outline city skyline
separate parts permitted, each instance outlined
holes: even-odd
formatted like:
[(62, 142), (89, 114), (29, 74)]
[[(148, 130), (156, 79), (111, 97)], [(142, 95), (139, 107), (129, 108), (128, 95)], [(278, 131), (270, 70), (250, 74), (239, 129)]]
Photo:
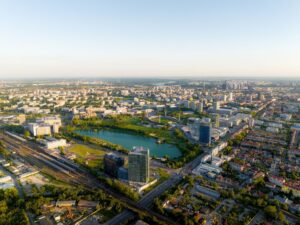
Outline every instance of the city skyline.
[(297, 60), (300, 56), (300, 45), (298, 40), (300, 35), (299, 14), (300, 3), (296, 1), (256, 1), (249, 2), (225, 1), (189, 1), (185, 2), (177, 1), (89, 1), (84, 4), (79, 1), (43, 1), (43, 3), (36, 1), (12, 1), (0, 3), (0, 27), (1, 31), (0, 44), (0, 79), (19, 79), (30, 78), (35, 79), (89, 77), (93, 78), (110, 77), (158, 77), (162, 78), (187, 77), (203, 78), (208, 77), (222, 77), (295, 78), (299, 77), (300, 71)]
[(300, 80), (251, 79), (185, 79), (126, 78), (120, 79), (41, 79), (5, 81), (0, 81), (0, 120), (1, 126), (0, 139), (0, 196), (1, 208), (0, 225), (88, 224), (99, 225), (215, 225), (258, 224), (299, 225), (300, 213)]

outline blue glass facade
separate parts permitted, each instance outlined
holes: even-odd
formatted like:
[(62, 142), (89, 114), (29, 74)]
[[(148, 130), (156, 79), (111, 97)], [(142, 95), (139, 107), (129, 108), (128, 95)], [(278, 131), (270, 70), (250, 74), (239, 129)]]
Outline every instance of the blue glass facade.
[(212, 134), (212, 127), (211, 123), (201, 123), (199, 129), (199, 142), (202, 144), (209, 145), (211, 144)]

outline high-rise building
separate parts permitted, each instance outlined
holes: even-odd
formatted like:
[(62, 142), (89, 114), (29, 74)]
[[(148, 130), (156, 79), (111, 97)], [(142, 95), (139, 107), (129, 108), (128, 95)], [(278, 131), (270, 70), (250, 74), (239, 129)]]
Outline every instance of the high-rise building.
[(128, 180), (128, 169), (127, 169), (123, 167), (119, 167), (118, 172), (118, 179), (124, 180)]
[(264, 101), (265, 99), (265, 97), (263, 93), (261, 92), (258, 93), (258, 98), (260, 101)]
[(213, 104), (213, 109), (215, 112), (219, 110), (220, 108), (220, 103), (217, 101), (216, 100)]
[(253, 97), (250, 93), (249, 98), (249, 102), (252, 103), (253, 99)]
[(116, 155), (116, 154), (111, 153), (104, 155), (104, 172), (109, 175), (113, 177), (118, 177), (118, 174), (119, 168), (123, 166), (124, 164), (124, 160), (123, 158)]
[(203, 101), (200, 101), (198, 104), (198, 112), (201, 113), (203, 112)]
[(220, 124), (220, 116), (221, 115), (217, 114), (215, 116), (215, 127), (218, 128)]
[(211, 123), (203, 122), (201, 124), (200, 122), (199, 133), (199, 140), (200, 144), (209, 145), (211, 144), (212, 134), (212, 125)]
[(189, 118), (187, 122), (187, 126), (189, 127), (190, 133), (192, 137), (193, 138), (197, 140), (198, 140), (199, 136), (199, 132), (200, 120), (199, 118)]
[(134, 147), (132, 151), (129, 153), (128, 160), (128, 180), (132, 182), (139, 182), (146, 183), (149, 181), (150, 175), (150, 155), (149, 150), (148, 148), (140, 147)]
[(250, 118), (248, 122), (248, 124), (250, 128), (254, 126), (255, 125), (255, 121), (254, 118)]
[(228, 101), (233, 101), (233, 93), (231, 91), (229, 94)]

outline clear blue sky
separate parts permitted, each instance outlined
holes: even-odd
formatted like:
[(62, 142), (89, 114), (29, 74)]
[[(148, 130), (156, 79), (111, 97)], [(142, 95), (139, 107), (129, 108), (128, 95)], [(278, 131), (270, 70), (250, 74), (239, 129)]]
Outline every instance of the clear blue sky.
[(293, 0), (145, 0), (27, 0), (0, 0), (0, 78), (13, 77), (17, 78), (30, 77), (69, 77), (134, 76), (216, 76), (300, 76), (300, 0)]

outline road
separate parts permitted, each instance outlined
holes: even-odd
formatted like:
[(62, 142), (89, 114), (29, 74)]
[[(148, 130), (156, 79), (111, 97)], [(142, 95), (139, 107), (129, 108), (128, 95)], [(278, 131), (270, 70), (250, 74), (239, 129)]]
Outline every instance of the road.
[[(170, 178), (161, 184), (156, 187), (147, 194), (140, 199), (138, 203), (138, 205), (145, 209), (146, 211), (150, 210), (152, 204), (154, 199), (159, 196), (163, 193), (168, 189), (176, 185), (182, 180), (182, 176), (178, 174), (173, 174)], [(134, 213), (133, 213), (128, 210), (124, 210), (124, 211), (105, 223), (104, 225), (117, 225), (129, 220), (135, 216)], [(175, 224), (175, 222), (172, 223)]]
[(99, 188), (103, 190), (117, 199), (120, 200), (127, 209), (106, 223), (104, 225), (118, 225), (125, 221), (135, 217), (134, 211), (135, 212), (145, 213), (154, 217), (171, 225), (172, 224), (177, 224), (169, 218), (155, 212), (151, 208), (154, 199), (162, 194), (167, 190), (177, 185), (182, 180), (184, 176), (190, 174), (194, 168), (196, 168), (200, 163), (202, 158), (210, 148), (204, 149), (204, 152), (188, 163), (177, 173), (173, 172), (170, 178), (156, 187), (147, 194), (139, 201), (135, 202), (128, 198), (113, 190), (109, 187), (102, 183), (94, 177), (90, 175), (89, 171), (76, 166), (70, 162), (64, 161), (49, 154), (41, 147), (34, 143), (20, 143), (20, 141), (6, 135), (0, 133), (0, 139), (1, 139), (12, 148), (28, 162), (34, 166), (41, 167), (38, 169), (44, 169), (44, 167), (51, 168), (55, 175), (53, 176), (64, 181), (76, 185), (82, 185), (91, 190)]
[[(142, 197), (142, 199), (138, 202), (139, 204), (140, 205), (148, 210), (150, 209), (154, 199), (164, 193), (166, 190), (171, 188), (175, 186), (182, 180), (184, 176), (190, 173), (201, 161), (201, 159), (206, 153), (204, 152), (197, 157), (193, 160), (185, 165), (180, 171), (179, 173), (175, 173), (167, 180), (153, 189), (149, 193)], [(133, 213), (127, 210), (124, 210), (124, 211), (104, 224), (105, 225), (118, 225), (125, 221), (126, 221), (134, 217)]]
[(150, 216), (156, 217), (158, 220), (163, 221), (167, 224), (176, 224), (175, 222), (168, 218), (155, 212), (147, 207), (155, 196), (159, 195), (167, 189), (172, 183), (177, 181), (179, 176), (177, 174), (177, 178), (168, 180), (162, 183), (162, 190), (156, 189), (148, 193), (143, 200), (142, 205), (140, 202), (136, 202), (124, 196), (110, 187), (100, 181), (91, 175), (88, 171), (73, 164), (67, 161), (64, 161), (53, 156), (49, 154), (43, 149), (34, 143), (22, 142), (9, 136), (5, 134), (0, 134), (0, 140), (7, 146), (12, 150), (22, 157), (25, 161), (38, 169), (42, 171), (45, 170), (56, 178), (63, 181), (76, 186), (80, 185), (91, 191), (95, 191), (98, 189), (102, 189), (108, 194), (119, 200), (125, 208), (129, 209), (132, 211)]
[[(202, 154), (198, 155), (195, 159), (188, 163), (183, 167), (179, 170), (179, 173), (174, 173), (168, 180), (163, 183), (159, 185), (146, 195), (139, 201), (139, 205), (140, 204), (148, 209), (150, 208), (152, 204), (154, 199), (159, 196), (168, 189), (171, 188), (176, 185), (182, 180), (184, 176), (191, 174), (193, 169), (194, 169), (201, 163), (201, 159), (202, 159), (204, 155), (208, 153), (210, 149), (211, 148), (207, 147), (203, 149), (204, 151)], [(118, 225), (125, 221), (130, 219), (130, 218), (134, 217), (134, 214), (127, 210), (125, 210), (120, 214), (113, 218), (109, 221), (104, 224), (107, 225)], [(232, 131), (226, 138), (226, 140), (230, 139), (234, 134), (242, 129), (247, 124), (243, 123), (238, 126), (232, 130)]]

